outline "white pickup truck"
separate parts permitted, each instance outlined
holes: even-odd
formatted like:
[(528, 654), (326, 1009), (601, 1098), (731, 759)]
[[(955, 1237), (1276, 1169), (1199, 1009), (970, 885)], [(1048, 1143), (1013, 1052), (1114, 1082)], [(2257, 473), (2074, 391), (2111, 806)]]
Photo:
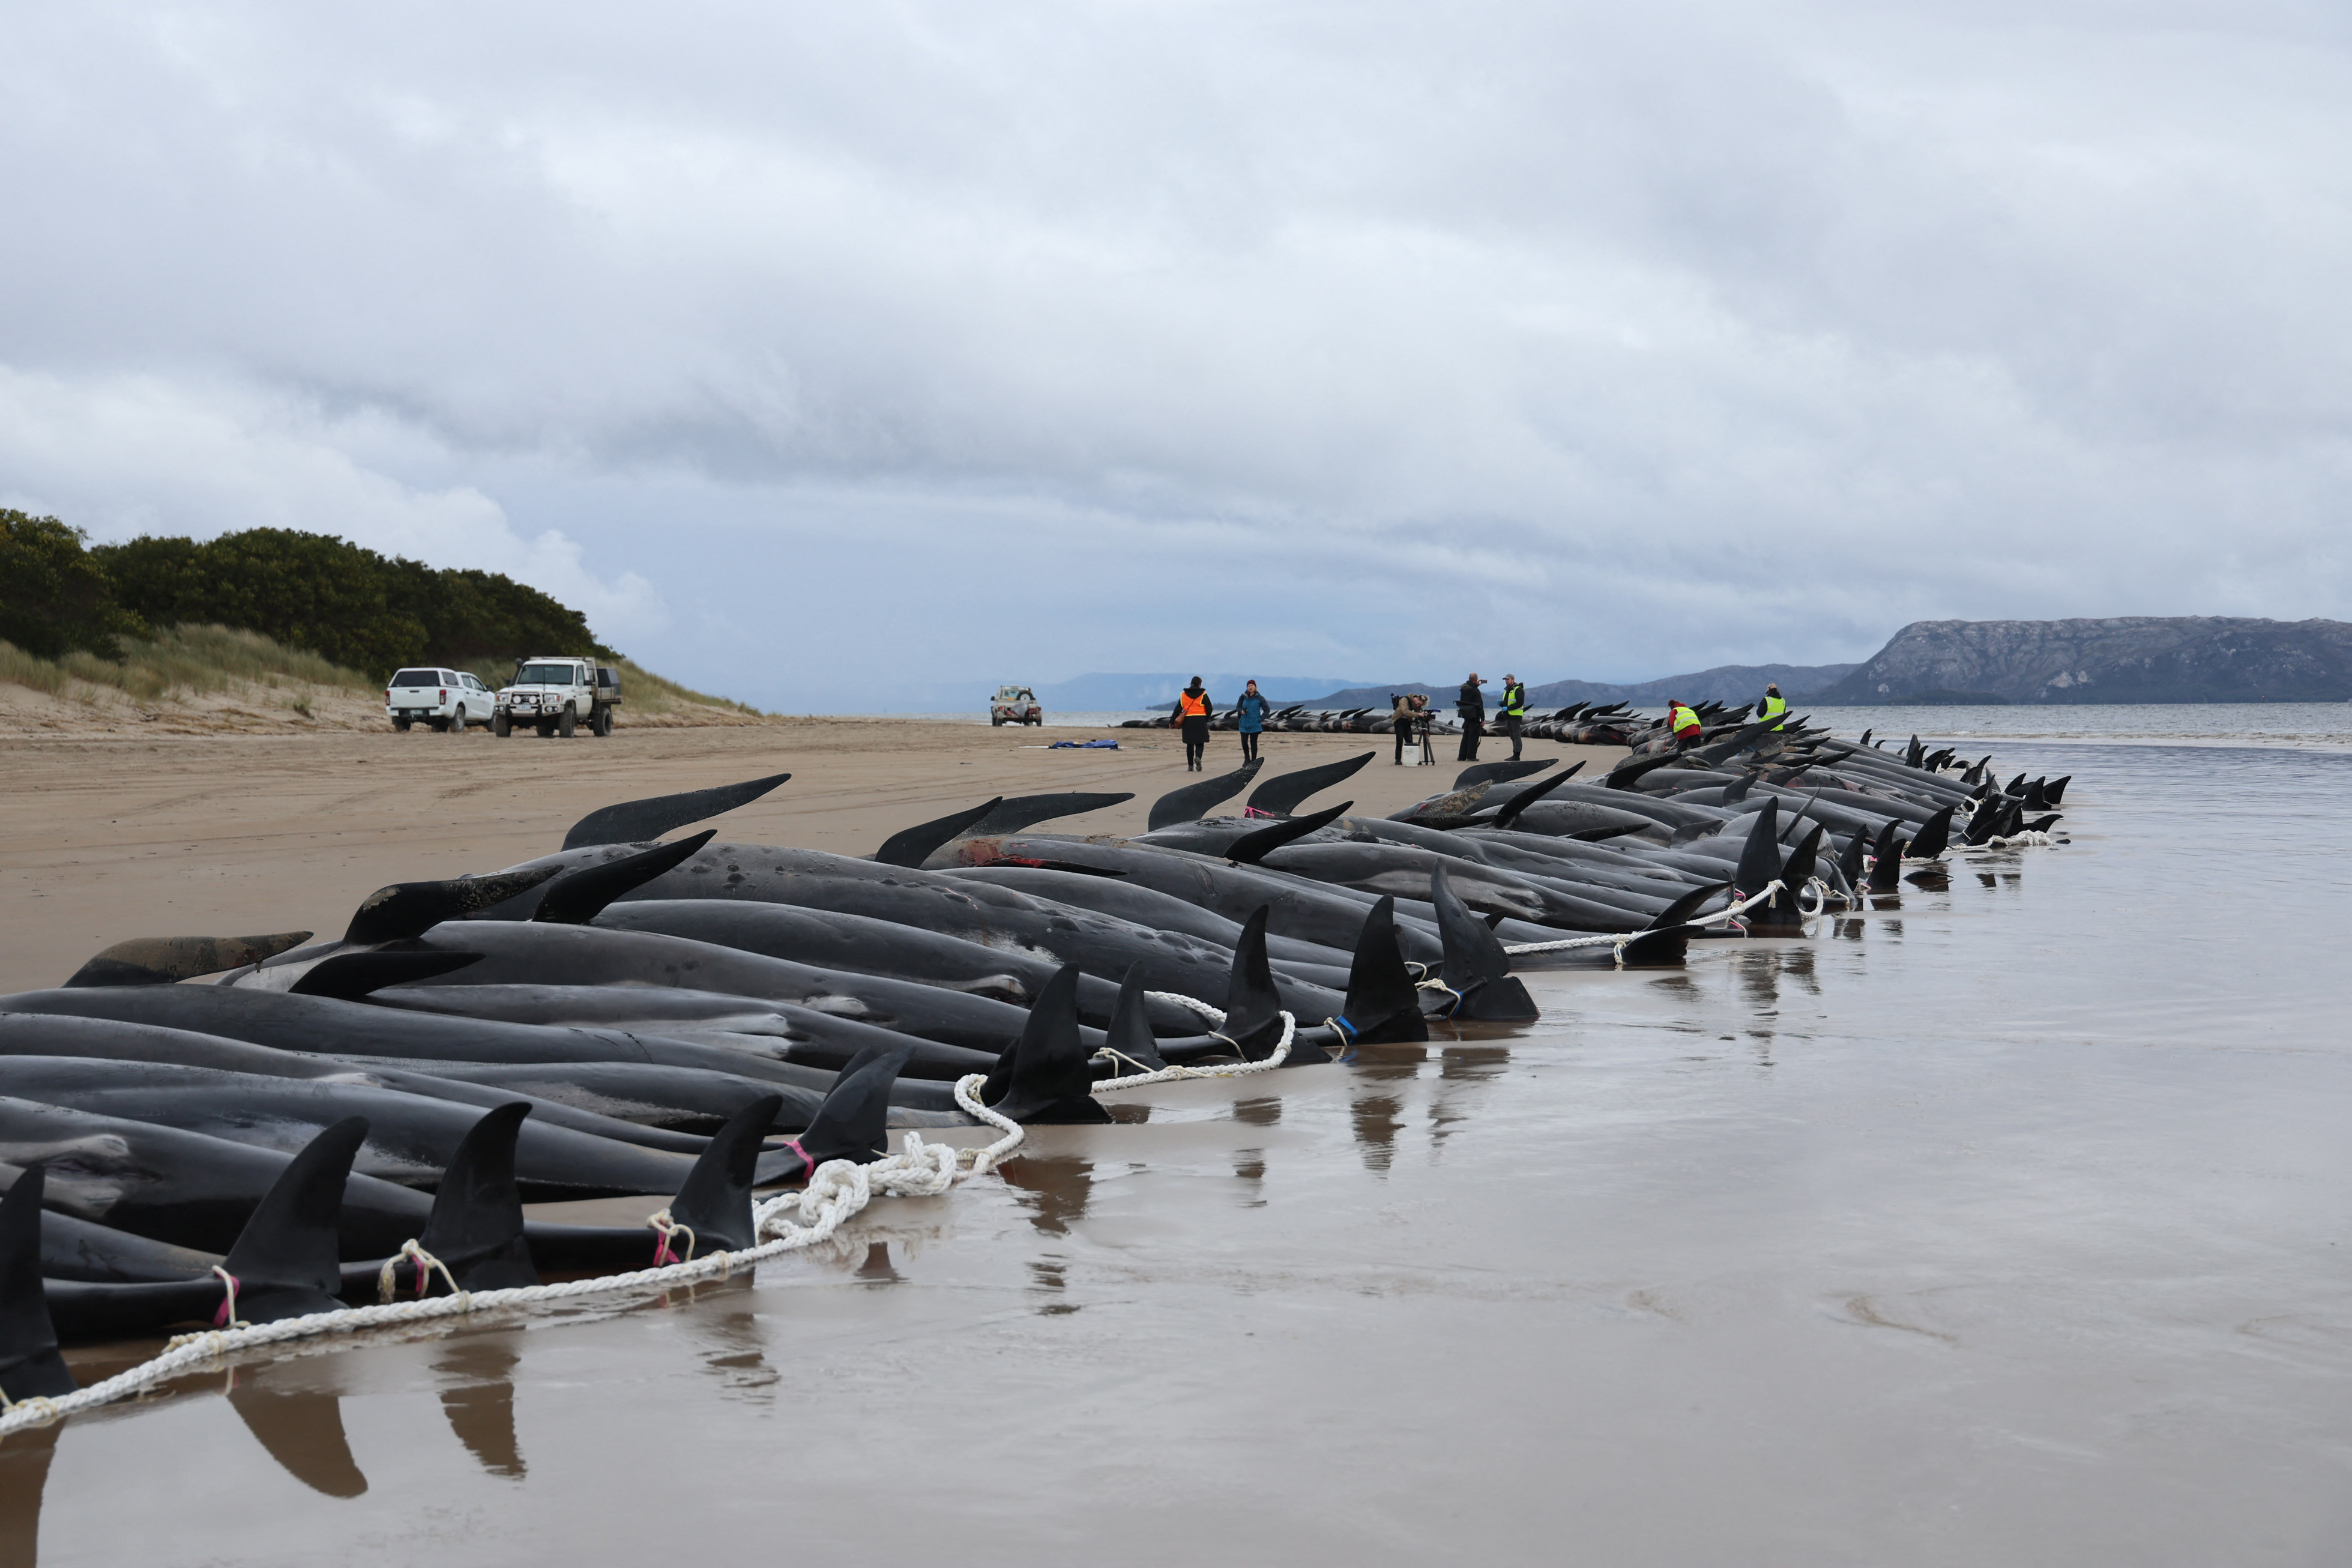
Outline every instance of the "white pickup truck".
[(614, 710), (622, 700), (619, 671), (584, 656), (533, 656), (519, 662), (514, 679), (497, 692), (492, 719), (493, 733), (503, 738), (518, 727), (531, 727), (541, 736), (572, 736), (583, 722), (593, 735), (608, 736), (614, 731)]
[(386, 686), (386, 711), (395, 730), (405, 731), (421, 719), (435, 731), (463, 733), (467, 725), (491, 725), (495, 696), (479, 679), (469, 674), (440, 668), (409, 668), (396, 671)]

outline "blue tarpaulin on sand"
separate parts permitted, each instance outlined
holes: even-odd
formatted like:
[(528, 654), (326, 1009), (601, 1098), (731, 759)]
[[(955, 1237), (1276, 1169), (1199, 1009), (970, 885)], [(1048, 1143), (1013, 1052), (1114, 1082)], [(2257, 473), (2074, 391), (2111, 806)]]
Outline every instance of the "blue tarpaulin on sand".
[(1061, 741), (1051, 743), (1048, 749), (1119, 749), (1118, 742), (1111, 739), (1097, 739), (1082, 742)]

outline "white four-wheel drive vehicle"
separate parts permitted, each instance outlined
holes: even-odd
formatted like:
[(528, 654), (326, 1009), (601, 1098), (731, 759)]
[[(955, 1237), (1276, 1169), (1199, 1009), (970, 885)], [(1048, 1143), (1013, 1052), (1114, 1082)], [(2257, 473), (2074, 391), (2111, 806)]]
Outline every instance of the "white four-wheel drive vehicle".
[(992, 726), (1013, 723), (1035, 726), (1042, 724), (1042, 709), (1030, 688), (1014, 685), (1006, 685), (999, 688), (991, 704)]
[(395, 730), (406, 731), (422, 719), (433, 731), (462, 733), (467, 724), (491, 725), (496, 697), (483, 682), (470, 674), (435, 668), (409, 668), (395, 672), (386, 689), (386, 710)]
[(535, 656), (519, 662), (514, 679), (497, 693), (492, 732), (504, 737), (519, 727), (534, 727), (540, 735), (573, 735), (576, 726), (584, 724), (593, 735), (612, 734), (615, 709), (622, 700), (618, 669), (601, 666), (585, 656)]

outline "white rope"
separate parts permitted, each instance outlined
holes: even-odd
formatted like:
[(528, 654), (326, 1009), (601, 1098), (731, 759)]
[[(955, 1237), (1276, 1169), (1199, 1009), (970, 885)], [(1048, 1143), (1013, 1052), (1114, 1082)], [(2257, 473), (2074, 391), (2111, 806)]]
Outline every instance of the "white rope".
[(1970, 847), (1993, 848), (2053, 845), (2056, 841), (2053, 835), (2046, 832), (2025, 830), (2008, 837), (1995, 836), (1988, 839), (1985, 844)]
[[(771, 1198), (755, 1208), (753, 1235), (772, 1237), (739, 1253), (714, 1252), (683, 1262), (556, 1284), (454, 1294), (314, 1313), (278, 1321), (177, 1336), (153, 1359), (101, 1382), (60, 1396), (14, 1402), (0, 1415), (0, 1435), (120, 1399), (232, 1352), (317, 1335), (447, 1319), (609, 1291), (667, 1288), (824, 1243), (877, 1195), (934, 1196), (995, 1166), (1024, 1141), (1024, 1129), (980, 1103), (976, 1094), (985, 1077), (974, 1073), (955, 1084), (954, 1096), (965, 1110), (1004, 1133), (995, 1142), (975, 1151), (927, 1142), (910, 1131), (900, 1152), (870, 1163), (829, 1160), (811, 1173), (804, 1190)], [(398, 1255), (429, 1268), (439, 1264), (412, 1240)], [(785, 1218), (785, 1211), (797, 1204), (800, 1224)]]
[[(1610, 946), (1613, 946), (1622, 959), (1623, 947), (1643, 936), (1661, 934), (1654, 930), (1622, 933), (1583, 936), (1543, 942), (1503, 944), (1504, 953), (1515, 956)], [(1699, 926), (1734, 919), (1777, 891), (1787, 890), (1777, 878), (1759, 892), (1703, 921), (1685, 923)]]
[[(1095, 1081), (1092, 1092), (1189, 1079), (1239, 1077), (1274, 1069), (1285, 1062), (1296, 1039), (1297, 1023), (1292, 1013), (1282, 1011), (1283, 1033), (1275, 1049), (1264, 1059), (1202, 1068), (1178, 1066)], [(1196, 999), (1180, 994), (1154, 991), (1145, 993), (1149, 998), (1186, 1007), (1217, 1026), (1225, 1023), (1228, 1014)]]

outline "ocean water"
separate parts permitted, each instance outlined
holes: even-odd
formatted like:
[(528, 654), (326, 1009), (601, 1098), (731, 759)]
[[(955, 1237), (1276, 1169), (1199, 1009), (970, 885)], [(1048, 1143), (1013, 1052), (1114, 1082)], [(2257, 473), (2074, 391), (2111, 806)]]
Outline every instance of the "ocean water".
[[(2306, 1564), (2352, 1558), (2352, 1053), (2336, 938), (2352, 854), (2352, 755), (2287, 738), (2255, 709), (2235, 732), (2121, 731), (1989, 744), (2003, 772), (2071, 773), (2064, 846), (1970, 854), (1791, 940), (1701, 942), (1678, 971), (1532, 973), (1544, 1020), (1368, 1051), (1355, 1063), (1127, 1094), (1113, 1126), (1037, 1130), (1022, 1159), (944, 1199), (878, 1203), (835, 1249), (698, 1289), (402, 1342), (260, 1357), (0, 1447), (0, 1528), (50, 1563), (314, 1562), (321, 1552), (450, 1564), (649, 1560), (687, 1551), (978, 1563)], [(2031, 718), (2105, 721), (2118, 710), (2064, 709)]]

